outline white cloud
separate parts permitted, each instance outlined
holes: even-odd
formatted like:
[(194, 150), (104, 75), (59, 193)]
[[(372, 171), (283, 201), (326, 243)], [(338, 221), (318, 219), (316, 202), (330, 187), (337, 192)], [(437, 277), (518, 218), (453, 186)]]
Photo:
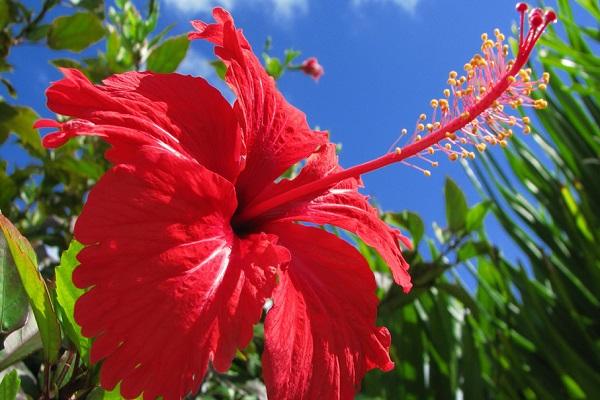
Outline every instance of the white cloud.
[(221, 6), (230, 9), (234, 7), (235, 0), (166, 0), (167, 5), (172, 6), (181, 12), (187, 13), (210, 12), (213, 8), (217, 6)]
[(178, 68), (178, 72), (183, 74), (187, 74), (195, 76), (199, 76), (204, 77), (206, 80), (215, 74), (214, 69), (210, 64), (210, 60), (193, 49), (189, 49), (184, 59)]
[(300, 13), (305, 14), (308, 10), (308, 0), (217, 0), (166, 0), (167, 5), (171, 6), (183, 13), (207, 13), (217, 6), (221, 6), (229, 10), (243, 6), (258, 6), (272, 10), (276, 17), (290, 18)]
[(364, 4), (376, 2), (379, 3), (390, 3), (400, 7), (405, 11), (414, 16), (417, 7), (421, 0), (352, 0), (353, 5), (357, 7), (364, 5)]

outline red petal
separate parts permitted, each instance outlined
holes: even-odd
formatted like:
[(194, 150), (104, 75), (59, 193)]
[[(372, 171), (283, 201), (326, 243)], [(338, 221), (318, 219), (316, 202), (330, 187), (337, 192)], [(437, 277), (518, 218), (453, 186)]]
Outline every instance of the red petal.
[(335, 236), (320, 229), (288, 223), (270, 225), (269, 231), (279, 236), (281, 244), (287, 247), (293, 257), (287, 270), (280, 274), (280, 282), (275, 290), (272, 309), (268, 312), (265, 324), (265, 351), (263, 355), (263, 370), (269, 398), (290, 400), (301, 399), (353, 399), (360, 386), (360, 382), (368, 370), (378, 368), (387, 371), (394, 367), (389, 357), (390, 335), (386, 328), (376, 326), (376, 287), (373, 275), (364, 259), (352, 246)]
[(117, 148), (124, 127), (133, 131), (128, 140), (167, 148), (184, 156), (193, 158), (211, 170), (233, 182), (241, 167), (240, 150), (240, 134), (231, 107), (219, 92), (202, 79), (175, 74), (157, 74), (132, 72), (113, 76), (104, 81), (104, 85), (94, 85), (78, 70), (64, 69), (65, 78), (53, 84), (47, 91), (48, 105), (55, 112), (77, 118), (63, 125), (62, 130), (56, 133), (56, 139), (48, 135), (43, 142), (54, 147), (77, 135), (102, 135)]
[(212, 12), (217, 24), (209, 24), (199, 21), (192, 23), (198, 31), (189, 35), (190, 39), (202, 38), (210, 41), (217, 46), (215, 52), (228, 67), (226, 80), (238, 97), (234, 107), (242, 127), (247, 156), (245, 169), (240, 175), (237, 188), (241, 203), (247, 203), (267, 185), (271, 183), (291, 166), (311, 154), (318, 146), (327, 142), (327, 138), (324, 133), (311, 130), (307, 124), (305, 116), (302, 112), (290, 105), (276, 88), (275, 81), (267, 74), (240, 30), (236, 30), (232, 16), (222, 9), (218, 8)]
[(252, 336), (252, 327), (260, 318), (265, 298), (270, 296), (275, 282), (275, 267), (289, 260), (287, 250), (275, 245), (275, 236), (263, 234), (248, 236), (242, 239), (235, 237), (229, 225), (229, 219), (236, 206), (235, 192), (231, 183), (190, 159), (171, 157), (161, 149), (145, 145), (129, 156), (130, 163), (115, 166), (105, 174), (93, 189), (75, 228), (75, 237), (88, 246), (78, 255), (81, 265), (74, 271), (73, 280), (79, 287), (92, 287), (76, 303), (75, 315), (84, 335), (95, 338), (91, 354), (92, 362), (104, 360), (101, 370), (101, 384), (111, 390), (120, 380), (123, 397), (133, 398), (144, 392), (145, 398), (152, 399), (162, 395), (165, 400), (178, 400), (200, 386), (210, 360), (218, 371), (227, 371), (237, 348), (245, 347)]
[[(399, 231), (390, 227), (380, 219), (378, 211), (369, 204), (367, 197), (358, 192), (360, 181), (353, 179), (347, 179), (318, 197), (311, 196), (306, 199), (301, 199), (278, 210), (270, 212), (269, 218), (273, 220), (288, 221), (302, 221), (320, 224), (329, 224), (337, 226), (359, 236), (363, 241), (377, 250), (391, 269), (395, 282), (403, 287), (404, 291), (408, 292), (412, 286), (410, 276), (407, 271), (409, 267), (402, 255), (398, 241), (409, 242)], [(276, 195), (340, 170), (335, 150), (335, 145), (330, 144), (321, 148), (319, 152), (311, 156), (299, 175), (294, 180), (284, 180), (267, 188), (256, 201)]]

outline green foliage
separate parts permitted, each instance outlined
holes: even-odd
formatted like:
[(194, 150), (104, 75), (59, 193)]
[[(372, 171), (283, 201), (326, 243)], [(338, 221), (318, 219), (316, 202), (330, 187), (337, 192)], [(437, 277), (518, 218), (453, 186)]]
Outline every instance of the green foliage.
[(0, 341), (10, 333), (22, 327), (25, 323), (28, 311), (28, 298), (22, 284), (12, 256), (8, 247), (7, 242), (3, 234), (0, 234)]
[(0, 399), (5, 400), (16, 400), (17, 396), (20, 385), (20, 379), (16, 370), (13, 370), (8, 374), (4, 376), (0, 384)]
[(48, 289), (44, 281), (37, 268), (37, 258), (31, 245), (4, 216), (0, 215), (0, 229), (4, 236), (25, 291), (29, 299), (41, 336), (44, 347), (44, 358), (50, 362), (56, 361), (59, 352), (61, 336), (60, 329)]
[(55, 269), (56, 279), (56, 298), (61, 310), (62, 321), (62, 325), (66, 335), (75, 346), (79, 354), (84, 361), (88, 364), (89, 351), (91, 343), (90, 339), (86, 338), (81, 335), (81, 330), (75, 321), (74, 316), (74, 308), (76, 299), (83, 294), (84, 290), (77, 288), (72, 281), (72, 275), (75, 268), (79, 263), (75, 257), (84, 246), (78, 242), (73, 240), (67, 250), (62, 254), (59, 266)]
[(190, 43), (185, 34), (166, 40), (152, 50), (148, 57), (146, 66), (148, 70), (159, 73), (170, 73), (175, 71), (186, 55)]
[(52, 23), (48, 32), (47, 38), (49, 47), (56, 50), (61, 50), (65, 49), (78, 52), (88, 47), (92, 44), (102, 39), (105, 33), (101, 22), (94, 14), (82, 12), (69, 16), (62, 16), (55, 19)]

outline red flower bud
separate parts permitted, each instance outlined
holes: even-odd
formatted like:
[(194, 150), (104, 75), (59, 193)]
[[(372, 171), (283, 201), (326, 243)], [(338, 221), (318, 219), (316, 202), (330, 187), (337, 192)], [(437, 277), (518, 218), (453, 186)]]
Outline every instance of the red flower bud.
[(319, 63), (316, 57), (310, 57), (303, 62), (300, 69), (305, 73), (310, 76), (314, 79), (318, 81), (320, 77), (324, 74), (324, 69)]

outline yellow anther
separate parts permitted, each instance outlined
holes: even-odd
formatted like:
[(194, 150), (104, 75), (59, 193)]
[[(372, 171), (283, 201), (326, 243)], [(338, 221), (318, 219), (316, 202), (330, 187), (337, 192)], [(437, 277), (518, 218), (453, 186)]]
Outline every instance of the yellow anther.
[(528, 134), (531, 133), (531, 127), (529, 125), (525, 125), (523, 128), (523, 132), (524, 134)]
[(487, 33), (483, 33), (481, 36), (481, 40), (485, 42), (487, 39), (488, 41), (488, 35)]
[(485, 151), (487, 146), (483, 143), (480, 143), (476, 145), (476, 147), (479, 152), (483, 152)]
[(515, 126), (517, 122), (516, 118), (514, 116), (510, 116), (509, 118), (508, 125), (511, 126)]
[(433, 155), (435, 151), (432, 147), (429, 147), (427, 150), (427, 152), (431, 155)]
[(447, 109), (449, 105), (448, 101), (445, 99), (440, 99), (440, 105), (442, 108), (446, 108)]
[(522, 94), (528, 97), (530, 96), (532, 91), (531, 88), (525, 88), (522, 90)]
[(456, 139), (456, 135), (455, 133), (447, 132), (445, 133), (445, 137), (453, 140)]
[(470, 153), (465, 150), (463, 150), (461, 154), (461, 157), (464, 159), (468, 158), (469, 154)]
[(437, 108), (439, 104), (438, 100), (434, 99), (433, 98), (430, 102), (431, 107), (435, 109), (436, 108)]
[(494, 32), (494, 34), (496, 37), (500, 35), (501, 33), (500, 29), (499, 28), (495, 28), (493, 32)]
[(426, 125), (426, 129), (429, 131), (432, 131), (433, 129), (433, 125), (429, 123)]
[(547, 85), (544, 83), (538, 85), (538, 89), (545, 91), (547, 89)]
[(513, 133), (512, 129), (507, 129), (504, 133), (504, 134), (506, 138), (510, 138), (513, 134)]
[(447, 150), (451, 150), (452, 149), (452, 145), (450, 143), (446, 143), (444, 146)]
[(544, 72), (542, 75), (542, 81), (547, 84), (549, 83), (550, 79), (550, 74), (548, 72)]
[(422, 131), (426, 128), (425, 127), (423, 124), (418, 124), (417, 127), (417, 131), (421, 132)]
[(450, 86), (455, 86), (457, 82), (456, 79), (452, 78), (449, 78), (447, 82)]
[(426, 118), (426, 114), (423, 113), (419, 115), (419, 120), (424, 121)]
[(431, 172), (428, 170), (423, 170), (423, 172), (426, 177), (430, 177), (431, 176)]
[(463, 66), (465, 67), (463, 67), (466, 72), (467, 70), (467, 72), (472, 70), (473, 68), (474, 67), (470, 64), (468, 63)]
[(459, 84), (461, 84), (461, 85), (465, 83), (467, 79), (466, 78), (465, 76), (461, 76), (459, 79)]
[(498, 142), (502, 148), (505, 148), (507, 145), (507, 141), (505, 140), (501, 140)]
[(529, 125), (531, 122), (529, 117), (525, 116), (526, 117), (522, 117), (522, 121), (525, 125)]
[(497, 38), (497, 39), (499, 43), (502, 43), (505, 39), (505, 35), (501, 33), (495, 37)]
[(449, 74), (449, 78), (451, 79), (455, 79), (458, 75), (459, 74), (455, 71), (450, 71)]
[(455, 95), (457, 98), (461, 98), (463, 96), (463, 92), (461, 90), (457, 90), (455, 93)]
[(438, 167), (439, 165), (440, 164), (436, 161), (435, 161), (431, 163), (432, 167)]
[(499, 103), (496, 107), (497, 110), (501, 112), (504, 110), (504, 105), (500, 104)]
[(470, 152), (468, 155), (468, 156), (471, 160), (475, 159), (475, 154), (474, 152)]
[(467, 111), (463, 112), (460, 116), (461, 118), (467, 120), (465, 119), (469, 119), (470, 115), (471, 114)]
[(415, 138), (415, 141), (419, 141), (423, 138), (422, 137), (421, 135), (417, 135)]
[(509, 76), (507, 79), (510, 84), (514, 83), (516, 80), (517, 79), (513, 76)]
[(534, 101), (534, 107), (537, 109), (543, 109), (547, 108), (548, 104), (549, 103), (545, 100), (543, 99), (539, 99)]
[(505, 139), (505, 137), (504, 133), (498, 133), (496, 136), (497, 140), (501, 140)]
[(408, 130), (404, 128), (404, 129), (401, 130), (401, 135), (406, 135), (408, 132)]
[(502, 49), (503, 55), (506, 56), (507, 56), (509, 51), (509, 47), (508, 45), (504, 45)]
[(458, 155), (456, 153), (452, 153), (451, 155), (450, 153), (448, 157), (450, 161), (456, 161), (458, 159)]
[(435, 122), (433, 125), (434, 129), (436, 129), (436, 130), (440, 128), (441, 127), (441, 123), (439, 122)]
[(528, 82), (530, 79), (530, 74), (525, 70), (521, 69), (518, 74), (523, 82)]
[(494, 47), (494, 43), (493, 41), (488, 39), (489, 40), (485, 40), (482, 46), (482, 50), (488, 49)]
[(479, 91), (480, 95), (485, 93), (487, 90), (484, 86), (480, 86)]
[(395, 149), (395, 153), (398, 155), (400, 155), (402, 153), (402, 149), (400, 147), (396, 147)]
[(449, 89), (445, 89), (443, 92), (443, 93), (445, 97), (449, 97), (450, 95), (450, 91)]
[(466, 138), (460, 138), (459, 140), (461, 144), (467, 144), (468, 142)]

